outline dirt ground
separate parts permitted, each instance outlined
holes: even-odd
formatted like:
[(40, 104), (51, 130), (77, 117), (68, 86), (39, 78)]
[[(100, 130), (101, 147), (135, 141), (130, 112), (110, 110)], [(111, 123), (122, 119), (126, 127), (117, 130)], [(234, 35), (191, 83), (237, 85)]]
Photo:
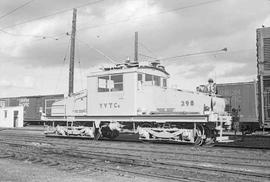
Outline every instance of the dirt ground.
[(61, 182), (113, 182), (111, 181), (120, 182), (133, 182), (142, 181), (149, 182), (160, 181), (153, 179), (149, 179), (136, 176), (132, 176), (129, 174), (120, 174), (107, 172), (91, 171), (84, 171), (83, 174), (74, 173), (70, 173), (66, 171), (62, 171), (52, 167), (52, 168), (44, 165), (34, 164), (30, 162), (25, 161), (18, 161), (10, 159), (0, 159), (0, 181), (3, 182)]

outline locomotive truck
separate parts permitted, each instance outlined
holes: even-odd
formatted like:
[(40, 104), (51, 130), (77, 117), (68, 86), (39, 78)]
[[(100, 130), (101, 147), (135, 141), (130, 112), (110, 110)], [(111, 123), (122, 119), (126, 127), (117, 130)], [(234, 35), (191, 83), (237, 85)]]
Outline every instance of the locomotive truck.
[[(117, 137), (122, 133), (138, 134), (140, 140), (155, 141), (187, 142), (199, 145), (216, 141), (220, 142), (228, 140), (222, 134), (224, 123), (229, 123), (231, 118), (225, 111), (225, 100), (210, 92), (186, 91), (174, 88), (169, 88), (167, 82), (170, 76), (165, 67), (161, 65), (159, 61), (145, 62), (126, 61), (124, 64), (117, 64), (111, 67), (104, 68), (100, 71), (91, 73), (87, 78), (87, 89), (81, 91), (52, 104), (51, 113), (51, 117), (43, 116), (43, 120), (52, 124), (45, 133), (48, 136), (74, 136), (94, 138), (94, 139), (105, 138), (113, 139)], [(216, 132), (219, 131), (219, 136)]]

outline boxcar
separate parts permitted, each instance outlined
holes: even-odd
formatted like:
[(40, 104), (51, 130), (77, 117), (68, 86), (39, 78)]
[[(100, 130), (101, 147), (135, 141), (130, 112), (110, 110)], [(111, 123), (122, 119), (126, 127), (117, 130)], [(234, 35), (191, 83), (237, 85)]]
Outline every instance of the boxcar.
[(28, 96), (12, 97), (0, 98), (0, 107), (3, 106), (7, 107), (16, 106), (23, 106), (24, 108), (24, 124), (41, 124), (41, 111), (46, 114), (49, 115), (51, 114), (51, 105), (56, 101), (60, 100), (64, 98), (64, 94), (59, 94), (55, 95), (48, 95)]
[(254, 80), (254, 82), (245, 82), (231, 83), (217, 84), (217, 91), (219, 95), (223, 96), (227, 100), (226, 107), (226, 111), (230, 113), (231, 113), (233, 109), (237, 110), (239, 114), (240, 123), (242, 130), (247, 130), (252, 131), (258, 129), (260, 126), (258, 119), (257, 103), (258, 99), (257, 94), (257, 84)]

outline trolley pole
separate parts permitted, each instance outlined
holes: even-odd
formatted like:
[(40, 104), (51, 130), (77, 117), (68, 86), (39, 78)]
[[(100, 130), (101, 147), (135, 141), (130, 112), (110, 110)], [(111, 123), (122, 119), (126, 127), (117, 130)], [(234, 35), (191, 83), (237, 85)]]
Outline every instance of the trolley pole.
[(134, 58), (134, 62), (138, 62), (138, 32), (135, 32), (135, 50), (134, 54), (135, 52)]
[(75, 50), (75, 43), (76, 27), (76, 21), (77, 13), (77, 9), (74, 8), (73, 11), (72, 29), (71, 38), (70, 55), (70, 59), (69, 72), (69, 87), (68, 96), (71, 96), (73, 93), (74, 87), (73, 89), (74, 85), (74, 66)]

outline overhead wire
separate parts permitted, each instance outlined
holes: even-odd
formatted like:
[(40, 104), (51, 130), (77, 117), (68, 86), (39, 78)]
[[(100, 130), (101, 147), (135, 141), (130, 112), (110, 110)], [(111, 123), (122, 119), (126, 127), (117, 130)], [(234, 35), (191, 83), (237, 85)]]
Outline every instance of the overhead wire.
[(129, 17), (125, 19), (117, 21), (105, 23), (103, 24), (91, 26), (88, 26), (77, 29), (77, 33), (79, 31), (90, 29), (96, 28), (104, 26), (117, 24), (126, 22), (133, 21), (143, 18), (156, 15), (164, 14), (172, 12), (179, 11), (185, 9), (186, 9), (203, 5), (217, 2), (218, 1), (223, 1), (221, 0), (209, 0), (211, 1), (202, 2), (180, 7), (172, 9), (149, 14), (135, 17)]
[(147, 58), (158, 60), (158, 58), (156, 57), (154, 57), (140, 53), (138, 54), (141, 56)]
[(60, 80), (61, 77), (63, 73), (63, 71), (65, 67), (66, 61), (70, 47), (71, 43), (71, 40), (69, 40), (67, 48), (65, 52), (63, 60), (61, 69), (57, 78), (57, 80), (55, 89), (56, 93), (57, 91)]
[(81, 84), (80, 82), (81, 86), (81, 91), (83, 88), (83, 79), (81, 65), (80, 52), (79, 45), (78, 43), (76, 47), (77, 51), (76, 53), (78, 60), (78, 64), (79, 68), (80, 78), (79, 77)]
[(90, 48), (94, 50), (103, 56), (109, 61), (114, 64), (118, 64), (118, 62), (117, 62), (108, 56), (104, 53), (98, 49), (81, 40), (77, 38), (75, 39), (83, 43), (89, 47)]
[(221, 52), (226, 52), (229, 50), (226, 48), (224, 48), (219, 50), (203, 51), (192, 53), (180, 55), (169, 57), (160, 58), (157, 60), (164, 60), (162, 61), (176, 58), (188, 57), (191, 56), (203, 55), (215, 53), (215, 54)]
[(28, 23), (43, 19), (53, 16), (64, 13), (70, 11), (75, 8), (80, 8), (94, 4), (104, 1), (105, 0), (95, 0), (97, 1), (85, 3), (74, 7), (72, 8), (63, 9), (53, 13), (42, 16), (28, 20), (15, 24), (11, 25), (9, 25), (0, 29), (0, 30), (4, 30), (8, 28), (14, 27)]
[(57, 37), (49, 36), (45, 35), (47, 36), (43, 35), (37, 35), (23, 34), (19, 34), (8, 32), (4, 30), (1, 30), (0, 28), (0, 32), (13, 36), (24, 37), (30, 37), (42, 39), (48, 39), (59, 40), (59, 38)]
[[(36, 18), (31, 19), (23, 22), (11, 25), (1, 28), (0, 27), (0, 32), (10, 35), (14, 36), (31, 37), (36, 38), (40, 38), (41, 40), (49, 38), (50, 39), (58, 40), (66, 34), (64, 33), (54, 35), (56, 36), (44, 35), (38, 35), (22, 34), (18, 34), (5, 31), (5, 29), (12, 28), (10, 27), (15, 27), (19, 25), (21, 25), (32, 22), (42, 19), (48, 18), (48, 17), (57, 15), (58, 14), (64, 13), (70, 11), (75, 8), (80, 8), (88, 6), (94, 4), (104, 1), (105, 0), (99, 0), (92, 2), (93, 1), (79, 5), (72, 8), (64, 9), (51, 14), (46, 15)], [(25, 6), (35, 0), (31, 0), (31, 1), (24, 5)], [(57, 36), (57, 35), (61, 35), (62, 36)]]
[(26, 6), (36, 0), (29, 0), (31, 1), (27, 1), (27, 2), (23, 4), (8, 12), (0, 16), (0, 20), (7, 16), (8, 16), (18, 10)]
[[(211, 1), (202, 2), (189, 5), (176, 8), (164, 11), (162, 11), (155, 13), (145, 15), (137, 17), (130, 17), (126, 19), (112, 22), (110, 22), (94, 26), (88, 26), (77, 29), (77, 33), (79, 31), (95, 28), (96, 28), (109, 25), (117, 24), (125, 22), (132, 21), (139, 19), (144, 18), (148, 16), (152, 16), (162, 14), (168, 13), (181, 10), (199, 6), (216, 2), (222, 0), (209, 0)], [(90, 2), (76, 6), (75, 7), (66, 9), (60, 10), (54, 13), (46, 15), (36, 18), (31, 19), (26, 21), (11, 25), (1, 28), (0, 31), (4, 30), (8, 28), (14, 27), (28, 23), (42, 19), (43, 19), (63, 13), (70, 11), (74, 8), (80, 8), (94, 4), (104, 1), (105, 0), (96, 0), (98, 1)], [(64, 33), (55, 34), (55, 36), (42, 36), (45, 37), (56, 37), (58, 34), (60, 37), (65, 36), (66, 32)], [(10, 33), (8, 32), (2, 32), (5, 33)], [(34, 34), (33, 37), (35, 36)]]
[(158, 56), (153, 52), (155, 51), (150, 50), (147, 46), (140, 41), (138, 43), (146, 50), (151, 54), (156, 57)]

